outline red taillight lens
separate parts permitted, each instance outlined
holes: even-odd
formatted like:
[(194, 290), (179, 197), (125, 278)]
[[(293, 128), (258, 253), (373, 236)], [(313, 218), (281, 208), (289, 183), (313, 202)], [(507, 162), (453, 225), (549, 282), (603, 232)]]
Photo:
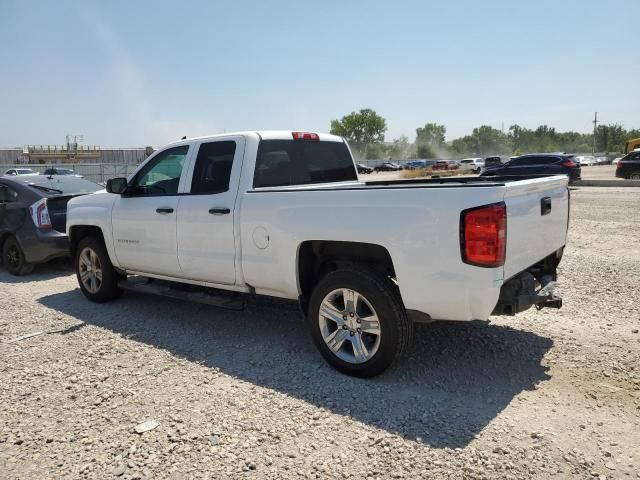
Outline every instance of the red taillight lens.
[(464, 262), (475, 266), (495, 268), (504, 265), (506, 249), (506, 205), (502, 202), (498, 203), (463, 211), (461, 215), (461, 248), (462, 258)]
[(47, 206), (47, 199), (43, 198), (30, 206), (29, 211), (35, 226), (41, 229), (48, 229), (52, 228), (49, 212)]
[(567, 160), (562, 163), (562, 166), (569, 167), (569, 168), (574, 167), (576, 166), (576, 162), (575, 164), (572, 160)]
[(622, 166), (622, 164), (619, 160), (616, 166), (616, 169), (620, 169)]
[(319, 135), (315, 133), (305, 132), (292, 132), (292, 135), (294, 140), (303, 141), (318, 141), (320, 140)]

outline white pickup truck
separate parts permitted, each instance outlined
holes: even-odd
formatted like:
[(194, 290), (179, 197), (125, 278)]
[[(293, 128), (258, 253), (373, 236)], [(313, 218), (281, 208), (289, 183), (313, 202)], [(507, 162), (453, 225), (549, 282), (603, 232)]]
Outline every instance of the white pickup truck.
[(97, 303), (117, 298), (125, 288), (233, 307), (235, 300), (219, 290), (253, 294), (297, 300), (306, 317), (315, 344), (329, 363), (346, 374), (367, 377), (383, 372), (406, 348), (412, 338), (413, 323), (441, 320), (485, 320), (492, 314), (515, 314), (532, 306), (560, 308), (562, 301), (551, 293), (565, 244), (569, 213), (569, 192), (565, 175), (541, 178), (458, 178), (361, 182), (345, 139), (327, 134), (265, 130), (187, 139), (169, 144), (148, 158), (130, 177), (109, 180), (106, 191), (75, 198), (68, 203), (67, 228), (79, 283), (84, 296)]

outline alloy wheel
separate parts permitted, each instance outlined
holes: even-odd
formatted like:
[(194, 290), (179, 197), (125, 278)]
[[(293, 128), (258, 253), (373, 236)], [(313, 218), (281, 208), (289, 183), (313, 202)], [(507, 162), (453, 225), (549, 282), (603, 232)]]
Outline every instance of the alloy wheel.
[(86, 290), (93, 294), (98, 292), (102, 283), (102, 267), (98, 256), (92, 248), (86, 247), (80, 253), (78, 266), (80, 279)]
[(351, 289), (343, 288), (331, 291), (324, 298), (320, 307), (318, 320), (323, 340), (329, 349), (340, 359), (351, 364), (359, 364), (364, 363), (373, 358), (380, 346), (381, 334), (380, 320), (371, 303), (360, 293)]

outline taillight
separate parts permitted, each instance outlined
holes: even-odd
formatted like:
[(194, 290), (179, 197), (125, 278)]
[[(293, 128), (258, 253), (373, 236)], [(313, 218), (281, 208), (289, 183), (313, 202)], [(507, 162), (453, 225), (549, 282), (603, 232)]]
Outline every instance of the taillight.
[(620, 169), (623, 165), (622, 165), (621, 161), (618, 161), (617, 166), (616, 164), (616, 169)]
[(463, 262), (476, 266), (494, 268), (504, 265), (506, 249), (506, 206), (503, 202), (466, 210), (461, 213), (461, 226), (460, 230), (461, 240), (461, 252)]
[(576, 162), (575, 164), (572, 160), (565, 160), (561, 165), (566, 167), (571, 168), (576, 166)]
[(316, 133), (304, 132), (292, 132), (292, 135), (294, 140), (303, 141), (319, 141), (320, 139), (318, 134)]
[(52, 228), (49, 212), (47, 206), (47, 199), (43, 198), (30, 206), (29, 211), (35, 226), (41, 229), (48, 229)]

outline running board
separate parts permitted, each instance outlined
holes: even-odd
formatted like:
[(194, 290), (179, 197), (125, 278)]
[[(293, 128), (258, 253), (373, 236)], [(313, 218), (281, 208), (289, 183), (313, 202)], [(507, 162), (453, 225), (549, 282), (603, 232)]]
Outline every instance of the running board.
[(182, 284), (160, 280), (139, 276), (132, 276), (127, 279), (118, 282), (118, 286), (124, 290), (161, 296), (181, 300), (194, 302), (208, 305), (231, 310), (244, 310), (244, 303), (230, 295), (224, 295), (213, 289)]

